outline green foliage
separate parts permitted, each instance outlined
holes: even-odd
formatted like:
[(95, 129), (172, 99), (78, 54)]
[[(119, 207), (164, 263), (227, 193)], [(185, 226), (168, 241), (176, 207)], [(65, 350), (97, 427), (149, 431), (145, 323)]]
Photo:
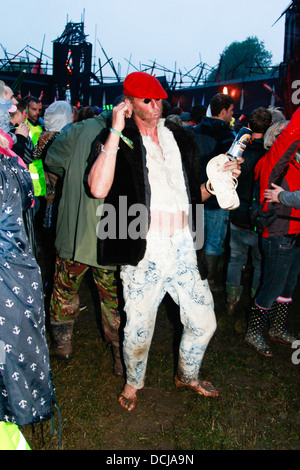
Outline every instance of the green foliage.
[(228, 80), (250, 76), (259, 75), (263, 73), (268, 73), (272, 64), (272, 53), (271, 53), (265, 49), (264, 41), (260, 41), (256, 36), (252, 37), (248, 37), (242, 42), (235, 41), (225, 48), (221, 56), (219, 66), (209, 75), (208, 80), (211, 81), (220, 80), (218, 81)]

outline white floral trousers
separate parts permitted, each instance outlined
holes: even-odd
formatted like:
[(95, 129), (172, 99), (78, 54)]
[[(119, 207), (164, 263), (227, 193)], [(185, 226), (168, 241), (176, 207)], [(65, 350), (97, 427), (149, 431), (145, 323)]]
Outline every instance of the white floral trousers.
[(137, 389), (141, 389), (144, 385), (145, 376), (148, 356), (155, 325), (157, 310), (165, 294), (169, 293), (180, 309), (180, 317), (183, 327), (179, 351), (178, 374), (181, 380), (188, 383), (198, 379), (199, 372), (203, 357), (208, 344), (216, 329), (216, 323), (213, 298), (207, 280), (201, 279), (197, 265), (196, 255), (189, 229), (179, 230), (171, 237), (150, 231), (147, 236), (147, 249), (144, 257), (136, 267), (130, 265), (122, 267), (121, 271), (127, 320), (124, 332), (123, 354), (127, 373), (127, 383)]

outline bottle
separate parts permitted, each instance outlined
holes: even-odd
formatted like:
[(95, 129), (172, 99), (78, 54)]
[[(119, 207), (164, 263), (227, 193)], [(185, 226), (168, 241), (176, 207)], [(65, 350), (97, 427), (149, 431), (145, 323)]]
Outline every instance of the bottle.
[(242, 156), (245, 149), (247, 145), (250, 141), (252, 136), (252, 130), (246, 127), (242, 127), (239, 131), (230, 148), (228, 152), (227, 153), (228, 159), (233, 160), (237, 158)]

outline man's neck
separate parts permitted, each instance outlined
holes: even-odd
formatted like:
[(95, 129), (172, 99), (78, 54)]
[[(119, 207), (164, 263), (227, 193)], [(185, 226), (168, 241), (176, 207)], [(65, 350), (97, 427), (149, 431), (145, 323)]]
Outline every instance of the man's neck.
[(221, 117), (219, 116), (212, 116), (212, 118), (217, 120), (222, 121), (226, 124), (228, 125), (230, 124)]
[(255, 139), (259, 139), (263, 138), (263, 133), (257, 133), (253, 132), (251, 137), (253, 141)]
[(31, 119), (29, 117), (27, 118), (30, 123), (34, 126), (36, 126), (40, 124), (39, 121), (39, 119), (38, 119), (35, 121)]
[(152, 140), (156, 141), (157, 139), (157, 130), (158, 120), (148, 121), (143, 120), (139, 117), (135, 115), (134, 118), (136, 124), (141, 134), (145, 136), (150, 136)]

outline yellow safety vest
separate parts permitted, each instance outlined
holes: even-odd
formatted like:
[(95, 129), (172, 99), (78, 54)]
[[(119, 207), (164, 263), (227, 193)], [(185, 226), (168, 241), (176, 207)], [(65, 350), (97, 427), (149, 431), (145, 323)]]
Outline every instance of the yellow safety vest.
[(0, 450), (31, 450), (30, 447), (16, 424), (0, 421)]
[(40, 125), (33, 125), (27, 118), (25, 122), (26, 123), (28, 123), (30, 127), (30, 136), (32, 140), (34, 146), (36, 146), (37, 143), (40, 135), (42, 133), (43, 129)]

